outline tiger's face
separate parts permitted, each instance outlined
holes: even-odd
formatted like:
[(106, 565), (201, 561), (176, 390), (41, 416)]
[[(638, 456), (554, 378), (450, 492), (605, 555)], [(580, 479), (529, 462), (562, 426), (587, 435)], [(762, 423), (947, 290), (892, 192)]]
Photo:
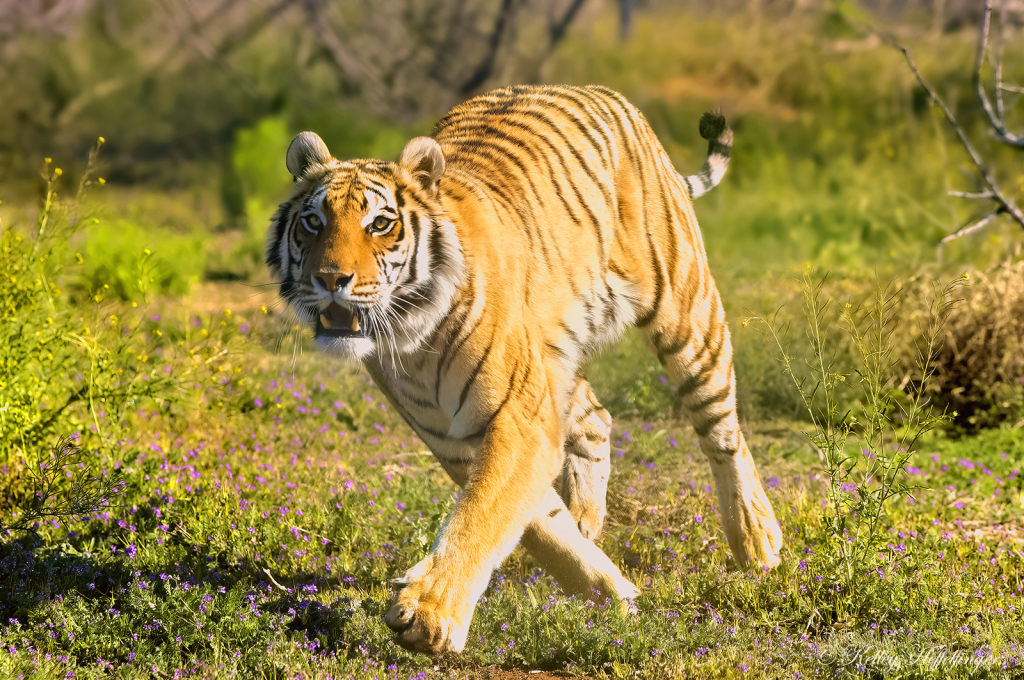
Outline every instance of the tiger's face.
[(285, 161), (296, 182), (293, 196), (276, 212), (268, 237), (266, 261), (288, 304), (314, 331), (318, 349), (360, 360), (376, 352), (397, 362), (399, 355), (415, 350), (445, 314), (462, 278), (463, 258), (453, 224), (446, 220), (438, 198), (438, 182), (444, 170), (443, 154), (434, 140), (419, 137), (409, 142), (397, 163), (368, 160), (342, 161), (333, 158), (321, 138), (307, 131), (294, 138)]

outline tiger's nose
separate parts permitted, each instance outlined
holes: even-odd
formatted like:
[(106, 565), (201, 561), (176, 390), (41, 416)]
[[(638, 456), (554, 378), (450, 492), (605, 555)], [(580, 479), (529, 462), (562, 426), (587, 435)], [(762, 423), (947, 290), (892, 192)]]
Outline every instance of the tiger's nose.
[(321, 272), (314, 276), (328, 292), (335, 292), (344, 288), (353, 278), (354, 274), (344, 274), (328, 272)]

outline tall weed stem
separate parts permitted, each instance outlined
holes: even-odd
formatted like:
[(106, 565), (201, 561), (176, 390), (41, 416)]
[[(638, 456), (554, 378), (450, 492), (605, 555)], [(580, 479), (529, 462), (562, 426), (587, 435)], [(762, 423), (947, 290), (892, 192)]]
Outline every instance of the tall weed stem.
[[(944, 412), (935, 414), (926, 402), (925, 387), (934, 370), (934, 359), (941, 328), (955, 303), (951, 299), (956, 287), (966, 282), (966, 274), (937, 291), (931, 306), (929, 320), (918, 341), (917, 377), (905, 391), (896, 385), (894, 338), (900, 327), (899, 307), (903, 291), (878, 283), (866, 305), (845, 304), (840, 311), (825, 293), (826, 277), (817, 279), (809, 266), (802, 277), (803, 310), (810, 349), (807, 372), (797, 370), (789, 349), (788, 324), (779, 324), (778, 313), (770, 319), (751, 317), (778, 350), (778, 358), (797, 389), (812, 425), (804, 434), (817, 451), (829, 481), (823, 506), (822, 526), (847, 579), (852, 580), (856, 570), (886, 556), (887, 546), (882, 531), (887, 509), (895, 498), (911, 498), (918, 487), (907, 483), (906, 468), (917, 440), (950, 417)], [(855, 366), (845, 370), (839, 365), (843, 347), (842, 332), (852, 341)], [(844, 397), (843, 385), (855, 380), (859, 388), (859, 398)]]

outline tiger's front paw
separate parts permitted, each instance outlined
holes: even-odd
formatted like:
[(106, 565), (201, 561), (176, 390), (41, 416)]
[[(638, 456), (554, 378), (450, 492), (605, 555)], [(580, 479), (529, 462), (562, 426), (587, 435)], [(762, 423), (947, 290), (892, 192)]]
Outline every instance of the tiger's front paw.
[(395, 580), (395, 584), (402, 589), (397, 593), (393, 604), (385, 616), (385, 622), (396, 635), (396, 643), (411, 651), (432, 655), (448, 651), (461, 652), (465, 645), (474, 604), (466, 601), (469, 593), (463, 584), (451, 584), (433, 569), (432, 558), (428, 556), (401, 578)]

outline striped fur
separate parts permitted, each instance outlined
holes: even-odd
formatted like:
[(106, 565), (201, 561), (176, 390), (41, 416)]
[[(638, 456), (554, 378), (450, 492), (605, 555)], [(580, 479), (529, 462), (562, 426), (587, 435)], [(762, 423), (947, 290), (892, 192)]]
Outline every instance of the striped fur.
[(401, 579), (402, 589), (386, 618), (404, 647), (430, 653), (463, 647), (474, 605), (493, 570), (520, 540), (567, 589), (587, 595), (595, 589), (626, 599), (638, 592), (592, 542), (604, 518), (610, 420), (580, 373), (586, 359), (620, 337), (626, 326), (637, 325), (680, 388), (716, 480), (724, 528), (737, 561), (776, 565), (782, 537), (737, 423), (731, 343), (721, 302), (710, 272), (691, 202), (722, 180), (733, 136), (719, 114), (705, 114), (699, 129), (709, 143), (708, 161), (697, 175), (679, 176), (641, 113), (617, 93), (601, 87), (516, 87), (497, 90), (457, 106), (437, 124), (431, 137), (412, 140), (397, 162), (332, 159), (320, 139), (304, 132), (289, 151), (288, 168), (296, 178), (294, 194), (275, 214), (268, 238), (267, 262), (289, 304), (316, 328), (319, 348), (361, 360), (383, 392), (431, 449), (463, 493), (427, 556)]

